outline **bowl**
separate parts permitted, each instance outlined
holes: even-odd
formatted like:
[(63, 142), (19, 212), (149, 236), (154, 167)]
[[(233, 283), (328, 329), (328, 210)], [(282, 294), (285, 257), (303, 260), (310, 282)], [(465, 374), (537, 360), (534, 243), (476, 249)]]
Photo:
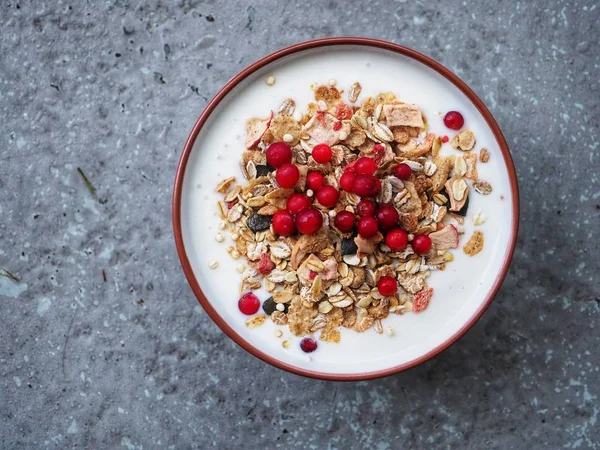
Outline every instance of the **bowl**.
[[(388, 42), (363, 38), (328, 38), (301, 43), (270, 54), (243, 70), (226, 84), (209, 103), (196, 122), (185, 144), (176, 173), (173, 198), (173, 223), (176, 246), (184, 273), (197, 299), (215, 323), (234, 341), (253, 355), (277, 367), (299, 375), (328, 380), (361, 380), (387, 376), (411, 368), (435, 356), (454, 343), (478, 320), (491, 303), (507, 273), (516, 242), (519, 213), (517, 178), (507, 143), (491, 113), (473, 91), (451, 71), (432, 59), (411, 49)], [(231, 242), (216, 242), (215, 235), (220, 232), (216, 204), (221, 197), (213, 190), (222, 179), (233, 175), (242, 179), (239, 158), (244, 149), (245, 119), (252, 117), (264, 117), (269, 110), (276, 110), (284, 98), (293, 97), (301, 108), (312, 99), (311, 82), (326, 83), (335, 78), (338, 86), (346, 89), (357, 80), (364, 86), (361, 98), (391, 89), (405, 102), (418, 104), (429, 119), (431, 130), (438, 134), (452, 134), (444, 126), (439, 111), (459, 110), (477, 137), (477, 148), (487, 147), (491, 159), (485, 164), (478, 164), (479, 175), (494, 187), (490, 196), (472, 195), (461, 245), (474, 230), (471, 215), (481, 209), (488, 221), (476, 228), (485, 234), (484, 250), (474, 257), (467, 256), (460, 248), (454, 251), (455, 260), (443, 271), (435, 271), (428, 283), (435, 288), (436, 294), (427, 310), (418, 314), (392, 315), (384, 321), (394, 332), (379, 334), (370, 329), (365, 334), (343, 329), (341, 343), (323, 343), (315, 353), (305, 354), (298, 348), (300, 339), (269, 321), (254, 330), (245, 325), (246, 318), (237, 308), (240, 274), (236, 271), (237, 263), (226, 251)], [(276, 83), (269, 85), (264, 81), (272, 75)], [(285, 331), (282, 337), (275, 336), (277, 327)], [(216, 269), (208, 267), (215, 262), (220, 263)], [(289, 340), (288, 349), (281, 344)]]

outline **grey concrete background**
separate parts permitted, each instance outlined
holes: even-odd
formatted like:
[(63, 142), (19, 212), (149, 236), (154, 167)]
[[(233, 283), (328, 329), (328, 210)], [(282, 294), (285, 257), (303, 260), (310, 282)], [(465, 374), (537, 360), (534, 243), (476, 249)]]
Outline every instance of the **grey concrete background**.
[[(600, 6), (594, 1), (519, 2), (495, 1), (464, 2), (353, 1), (213, 1), (113, 0), (90, 2), (3, 0), (0, 4), (0, 266), (21, 277), (19, 284), (0, 276), (0, 448), (7, 449), (124, 448), (128, 449), (241, 448), (337, 449), (460, 448), (488, 449), (599, 448), (600, 260), (598, 256), (600, 200), (598, 130)], [(454, 347), (414, 370), (381, 380), (347, 384), (309, 380), (285, 373), (262, 363), (230, 342), (199, 308), (178, 264), (170, 224), (171, 188), (178, 156), (189, 130), (209, 98), (237, 71), (265, 54), (294, 42), (332, 35), (366, 35), (405, 44), (438, 59), (467, 81), (491, 108), (511, 145), (521, 183), (522, 217), (518, 247), (510, 273), (498, 297), (483, 319)], [(93, 199), (76, 170), (81, 167), (97, 190), (99, 201)]]

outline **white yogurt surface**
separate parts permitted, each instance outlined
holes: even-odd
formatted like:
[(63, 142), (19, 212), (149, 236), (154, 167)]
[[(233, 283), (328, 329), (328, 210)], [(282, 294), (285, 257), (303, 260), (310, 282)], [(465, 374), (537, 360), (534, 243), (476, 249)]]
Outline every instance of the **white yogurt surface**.
[[(197, 138), (185, 172), (181, 214), (184, 245), (194, 273), (206, 296), (226, 322), (254, 347), (284, 362), (299, 368), (328, 373), (366, 373), (389, 368), (417, 359), (447, 341), (477, 312), (494, 283), (509, 250), (512, 219), (511, 214), (512, 197), (505, 162), (491, 131), (484, 119), (467, 97), (441, 75), (424, 65), (407, 57), (388, 51), (359, 46), (336, 46), (305, 51), (282, 59), (262, 69), (237, 86), (215, 110)], [(244, 325), (247, 318), (237, 308), (240, 275), (236, 270), (236, 264), (245, 263), (244, 257), (234, 261), (225, 250), (233, 243), (226, 232), (221, 232), (228, 238), (222, 243), (215, 242), (220, 220), (216, 212), (216, 201), (223, 197), (213, 190), (222, 179), (234, 175), (243, 182), (238, 162), (244, 150), (245, 120), (251, 117), (266, 117), (271, 109), (276, 111), (284, 99), (292, 97), (301, 112), (314, 97), (309, 85), (314, 82), (326, 85), (331, 78), (337, 80), (337, 87), (346, 91), (354, 81), (359, 81), (364, 88), (357, 102), (385, 91), (393, 91), (402, 101), (419, 105), (428, 118), (431, 132), (452, 137), (456, 133), (446, 128), (439, 113), (457, 109), (464, 115), (466, 128), (473, 130), (477, 141), (475, 149), (488, 148), (491, 157), (489, 163), (477, 165), (479, 177), (491, 183), (493, 192), (483, 197), (471, 188), (470, 203), (459, 248), (453, 251), (455, 258), (443, 272), (434, 271), (427, 283), (436, 290), (427, 311), (400, 316), (392, 314), (383, 321), (385, 333), (379, 336), (373, 329), (361, 334), (340, 327), (342, 338), (339, 344), (319, 342), (318, 350), (308, 356), (299, 349), (300, 338), (292, 336), (287, 327), (274, 325), (270, 320), (258, 328), (249, 329)], [(485, 243), (483, 251), (474, 257), (466, 256), (461, 249), (476, 228), (484, 233)], [(488, 219), (482, 226), (475, 227), (471, 221), (480, 209)], [(442, 154), (461, 154), (447, 143), (443, 147)], [(275, 75), (276, 83), (268, 87), (265, 81), (269, 74)], [(207, 266), (213, 259), (221, 264), (213, 271)], [(284, 350), (282, 341), (291, 339), (291, 346)], [(276, 338), (276, 329), (283, 330), (283, 337)], [(386, 332), (389, 326), (395, 331), (392, 338)], [(268, 296), (262, 292), (261, 301)]]

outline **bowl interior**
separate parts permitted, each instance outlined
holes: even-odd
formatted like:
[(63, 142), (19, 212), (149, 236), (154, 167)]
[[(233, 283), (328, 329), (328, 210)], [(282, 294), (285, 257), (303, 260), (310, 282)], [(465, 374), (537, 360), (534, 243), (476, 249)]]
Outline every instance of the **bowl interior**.
[[(510, 156), (503, 155), (488, 123), (468, 97), (444, 76), (413, 58), (387, 50), (361, 45), (336, 45), (322, 48), (307, 49), (272, 62), (251, 74), (226, 95), (213, 111), (196, 138), (184, 173), (181, 200), (181, 230), (183, 243), (192, 274), (216, 314), (213, 318), (233, 337), (254, 353), (279, 365), (301, 373), (327, 377), (368, 376), (416, 362), (433, 353), (450, 340), (477, 316), (502, 278), (504, 265), (511, 253), (514, 237), (513, 210), (515, 206), (509, 175)], [(270, 110), (276, 111), (284, 99), (292, 97), (301, 111), (314, 98), (310, 86), (313, 82), (325, 83), (335, 78), (338, 87), (347, 90), (353, 82), (359, 81), (363, 88), (359, 101), (380, 92), (393, 91), (402, 101), (419, 105), (428, 118), (432, 133), (454, 135), (444, 127), (440, 112), (457, 109), (464, 115), (467, 127), (474, 131), (477, 141), (475, 149), (487, 148), (491, 156), (487, 164), (478, 163), (479, 177), (489, 182), (493, 188), (491, 195), (483, 196), (471, 190), (470, 204), (460, 242), (463, 246), (475, 229), (471, 218), (481, 210), (488, 220), (477, 228), (485, 234), (484, 250), (475, 257), (468, 257), (460, 248), (453, 251), (455, 259), (443, 272), (435, 270), (428, 282), (436, 291), (427, 311), (418, 314), (390, 315), (384, 322), (384, 330), (392, 328), (395, 335), (377, 334), (373, 329), (361, 334), (343, 328), (340, 344), (320, 343), (318, 351), (308, 356), (299, 349), (299, 338), (290, 335), (288, 327), (276, 327), (270, 320), (258, 328), (250, 329), (245, 326), (246, 317), (237, 310), (240, 276), (235, 267), (245, 259), (235, 261), (227, 254), (227, 247), (234, 244), (227, 234), (225, 243), (217, 243), (214, 236), (220, 231), (216, 203), (221, 196), (213, 190), (222, 179), (233, 175), (243, 181), (238, 161), (244, 148), (244, 126), (246, 118), (266, 116)], [(274, 86), (266, 86), (265, 79), (270, 73), (277, 77)], [(442, 154), (461, 153), (444, 144)], [(209, 269), (209, 261), (219, 261), (218, 269)], [(283, 348), (282, 343), (286, 338), (292, 342), (288, 349)], [(276, 337), (276, 328), (284, 332), (283, 338)], [(262, 300), (269, 295), (262, 293)]]

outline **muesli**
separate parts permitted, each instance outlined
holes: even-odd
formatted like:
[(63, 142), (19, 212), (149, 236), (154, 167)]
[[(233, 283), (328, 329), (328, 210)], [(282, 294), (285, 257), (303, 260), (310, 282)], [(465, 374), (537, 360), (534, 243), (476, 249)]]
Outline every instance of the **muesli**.
[[(340, 342), (340, 326), (362, 332), (372, 328), (381, 335), (384, 331), (382, 321), (390, 314), (419, 313), (427, 309), (435, 290), (426, 283), (432, 271), (443, 270), (454, 258), (449, 250), (458, 248), (472, 190), (485, 195), (491, 192), (490, 184), (478, 178), (477, 161), (485, 162), (490, 156), (484, 148), (479, 155), (475, 152), (476, 138), (472, 130), (464, 127), (464, 118), (458, 111), (450, 111), (443, 117), (446, 127), (458, 132), (451, 138), (429, 132), (428, 121), (418, 106), (404, 103), (391, 92), (385, 92), (357, 103), (362, 87), (356, 81), (346, 95), (332, 83), (314, 87), (315, 102), (308, 103), (305, 114), (298, 113), (294, 99), (285, 99), (277, 112), (247, 120), (245, 146), (240, 162), (244, 179), (242, 183), (232, 177), (223, 180), (215, 190), (224, 196), (217, 206), (223, 229), (229, 231), (235, 244), (228, 249), (233, 258), (245, 258), (247, 263), (237, 265), (241, 275), (239, 310), (250, 317), (247, 322), (248, 327), (258, 327), (268, 318), (278, 325), (287, 325), (292, 335), (304, 337), (300, 347), (307, 352), (315, 351), (317, 344), (310, 336), (318, 336), (321, 341)], [(483, 247), (483, 234), (478, 231), (464, 247), (465, 254), (476, 255)], [(262, 303), (263, 314), (256, 315), (262, 304), (252, 291), (264, 287), (272, 295)], [(445, 143), (461, 151), (458, 156), (444, 156), (439, 152)], [(483, 223), (483, 214), (479, 212), (474, 223)]]

